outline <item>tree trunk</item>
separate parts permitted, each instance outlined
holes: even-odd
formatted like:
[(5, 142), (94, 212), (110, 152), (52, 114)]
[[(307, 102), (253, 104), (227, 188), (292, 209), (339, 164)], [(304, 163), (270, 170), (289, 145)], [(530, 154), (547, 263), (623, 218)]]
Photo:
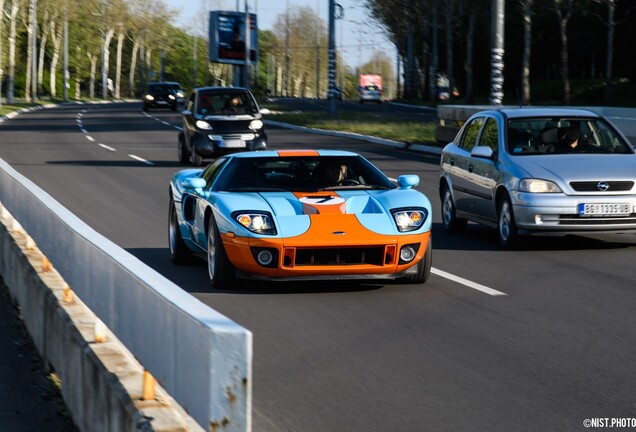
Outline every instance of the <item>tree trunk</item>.
[(19, 4), (17, 1), (13, 1), (9, 18), (11, 23), (10, 25), (9, 48), (9, 68), (7, 96), (7, 101), (12, 104), (15, 100), (15, 80), (16, 50), (17, 28), (17, 16), (19, 9)]
[(117, 34), (117, 48), (116, 69), (115, 90), (115, 94), (114, 96), (118, 101), (121, 97), (120, 91), (121, 79), (122, 55), (123, 46), (123, 42), (125, 37), (125, 33), (121, 32)]
[(31, 24), (32, 19), (34, 11), (32, 2), (29, 10), (28, 17), (26, 26), (27, 30), (27, 45), (26, 66), (25, 83), (25, 87), (24, 96), (26, 100), (31, 100), (31, 83), (32, 79), (31, 74), (35, 74), (36, 70), (32, 70), (32, 57), (34, 48), (32, 35), (33, 31)]
[(532, 16), (533, 0), (524, 0), (522, 6), (522, 16), (524, 31), (524, 45), (522, 59), (521, 84), (522, 84), (521, 99), (521, 105), (530, 105), (530, 62), (531, 54), (532, 32)]
[(467, 104), (472, 104), (474, 100), (474, 80), (473, 57), (473, 45), (476, 20), (476, 16), (477, 16), (475, 7), (471, 4), (468, 17), (468, 24), (466, 38), (466, 61), (465, 65), (466, 77), (466, 94), (465, 99)]
[[(106, 33), (104, 41), (104, 74), (108, 83), (109, 69), (109, 62), (110, 54), (109, 47), (111, 42), (114, 35), (114, 29), (109, 29)], [(105, 93), (108, 97), (108, 85)]]
[(95, 98), (95, 83), (96, 77), (97, 59), (97, 55), (93, 55), (90, 51), (87, 55), (89, 59), (90, 63), (90, 73), (89, 96), (90, 100)]
[(56, 98), (56, 78), (57, 64), (59, 60), (60, 54), (62, 37), (63, 27), (58, 28), (54, 19), (51, 22), (51, 30), (50, 28), (52, 42), (53, 46), (53, 54), (50, 65), (50, 89), (49, 89), (51, 98)]
[(604, 99), (605, 103), (609, 104), (611, 97), (611, 90), (613, 78), (613, 67), (614, 45), (614, 35), (616, 22), (615, 21), (615, 6), (616, 8), (615, 0), (607, 0), (608, 12), (608, 24), (607, 47), (607, 54), (605, 78)]
[(46, 45), (48, 41), (48, 37), (49, 31), (47, 23), (48, 19), (48, 14), (45, 14), (45, 18), (43, 21), (42, 29), (42, 33), (40, 41), (38, 63), (38, 69), (37, 82), (38, 94), (41, 95), (43, 94), (43, 80), (44, 64), (44, 60)]
[(446, 0), (446, 12), (445, 16), (446, 32), (446, 57), (447, 65), (446, 69), (448, 81), (448, 85), (449, 99), (453, 97), (453, 90), (455, 85), (454, 80), (454, 73), (453, 38), (453, 0)]
[(133, 47), (131, 57), (131, 62), (129, 76), (129, 96), (134, 98), (135, 92), (135, 79), (136, 67), (137, 57), (139, 49), (139, 43), (135, 40), (133, 43)]
[[(561, 45), (561, 74), (563, 86), (563, 102), (566, 106), (570, 104), (571, 97), (570, 82), (569, 77), (568, 42), (567, 27), (572, 11), (572, 0), (554, 0), (554, 4), (559, 22), (560, 37)], [(565, 12), (561, 10), (561, 4), (565, 2), (566, 5)]]

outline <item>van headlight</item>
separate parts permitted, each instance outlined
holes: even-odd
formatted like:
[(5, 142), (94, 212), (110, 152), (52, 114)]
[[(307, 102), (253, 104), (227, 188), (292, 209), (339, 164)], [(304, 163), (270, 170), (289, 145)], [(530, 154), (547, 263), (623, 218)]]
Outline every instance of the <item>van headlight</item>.
[(154, 99), (155, 98), (151, 95), (149, 94), (145, 96), (146, 99), (150, 101), (153, 101)]
[(419, 229), (424, 223), (428, 215), (428, 211), (425, 209), (418, 208), (416, 209), (396, 209), (392, 210), (392, 214), (399, 232), (407, 232)]
[(263, 127), (263, 123), (262, 120), (254, 120), (250, 122), (249, 127), (250, 129), (255, 131), (260, 129)]
[(211, 130), (213, 129), (211, 125), (207, 122), (203, 120), (197, 120), (195, 124), (198, 129), (205, 130)]

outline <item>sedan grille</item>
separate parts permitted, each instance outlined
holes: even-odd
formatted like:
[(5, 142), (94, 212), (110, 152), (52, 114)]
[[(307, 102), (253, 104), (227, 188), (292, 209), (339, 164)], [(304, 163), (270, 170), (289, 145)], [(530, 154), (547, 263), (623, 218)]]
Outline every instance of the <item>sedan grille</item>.
[(341, 248), (300, 249), (296, 249), (294, 266), (327, 266), (342, 265), (340, 266), (368, 264), (369, 265), (383, 265), (385, 262), (385, 246), (378, 247), (363, 247)]
[(575, 182), (570, 182), (570, 186), (577, 192), (613, 192), (630, 191), (634, 185), (634, 181), (579, 181)]

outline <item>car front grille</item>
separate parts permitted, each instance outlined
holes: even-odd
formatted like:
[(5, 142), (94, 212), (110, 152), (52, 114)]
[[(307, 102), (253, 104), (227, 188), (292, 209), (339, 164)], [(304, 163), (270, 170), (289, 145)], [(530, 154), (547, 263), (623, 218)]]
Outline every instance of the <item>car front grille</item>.
[(376, 265), (381, 266), (387, 261), (391, 262), (394, 258), (389, 256), (385, 257), (385, 246), (374, 246), (370, 247), (331, 248), (302, 249), (298, 248), (295, 250), (294, 266), (336, 266), (359, 265)]
[[(630, 191), (634, 185), (634, 181), (579, 181), (575, 182), (570, 182), (570, 186), (577, 192), (619, 192)], [(599, 184), (606, 183), (608, 188), (604, 190), (599, 189)]]
[(622, 225), (627, 225), (636, 224), (636, 213), (629, 214), (631, 215), (616, 217), (618, 216), (600, 217), (582, 217), (578, 215), (560, 215), (558, 221), (559, 225), (569, 225), (592, 226)]

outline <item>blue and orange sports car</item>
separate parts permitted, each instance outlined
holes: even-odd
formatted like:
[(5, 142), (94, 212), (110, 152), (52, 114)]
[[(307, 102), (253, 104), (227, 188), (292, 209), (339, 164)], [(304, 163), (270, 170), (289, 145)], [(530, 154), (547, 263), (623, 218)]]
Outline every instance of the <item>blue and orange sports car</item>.
[(423, 283), (429, 278), (432, 258), (431, 241), (431, 204), (426, 196), (413, 188), (419, 183), (418, 175), (403, 175), (397, 178), (397, 186), (365, 158), (352, 152), (316, 150), (280, 150), (231, 154), (217, 159), (204, 169), (188, 169), (177, 172), (170, 182), (169, 234), (170, 257), (175, 264), (184, 264), (196, 255), (207, 260), (210, 281), (213, 288), (233, 288), (239, 279), (283, 280), (396, 279), (411, 283)]

